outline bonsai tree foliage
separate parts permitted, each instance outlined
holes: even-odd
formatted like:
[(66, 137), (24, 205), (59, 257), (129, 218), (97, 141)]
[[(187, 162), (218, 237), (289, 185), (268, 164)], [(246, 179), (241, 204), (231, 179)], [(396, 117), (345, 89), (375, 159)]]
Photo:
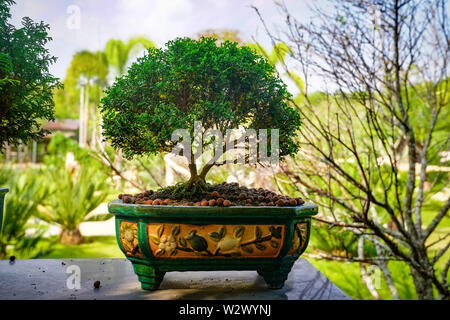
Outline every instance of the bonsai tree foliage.
[[(147, 54), (132, 65), (127, 74), (117, 79), (111, 87), (106, 89), (106, 96), (102, 99), (101, 110), (103, 118), (104, 137), (111, 142), (113, 147), (121, 148), (127, 158), (131, 158), (137, 155), (149, 155), (161, 152), (170, 152), (177, 142), (172, 140), (172, 133), (178, 129), (186, 129), (193, 138), (196, 120), (202, 123), (202, 135), (208, 130), (218, 130), (225, 138), (227, 129), (266, 129), (269, 135), (273, 129), (279, 129), (279, 158), (295, 154), (298, 149), (296, 137), (301, 122), (298, 112), (287, 104), (291, 96), (272, 65), (263, 57), (248, 47), (241, 47), (235, 42), (226, 41), (219, 43), (212, 37), (203, 37), (198, 40), (187, 38), (181, 38), (168, 42), (165, 49), (150, 48)], [(194, 152), (186, 152), (191, 176), (184, 190), (204, 189), (206, 174), (216, 164), (210, 161), (201, 168), (197, 168)], [(214, 139), (205, 140), (204, 145), (212, 144)], [(225, 143), (221, 149), (226, 153)], [(272, 155), (269, 147), (266, 154)]]
[(39, 124), (38, 119), (44, 119), (53, 120), (53, 89), (60, 86), (59, 80), (49, 73), (49, 66), (56, 61), (55, 57), (51, 56), (45, 46), (51, 39), (48, 35), (49, 26), (42, 22), (34, 23), (28, 16), (22, 19), (22, 28), (17, 29), (6, 21), (11, 17), (9, 7), (16, 2), (12, 0), (0, 0), (0, 151), (4, 148), (4, 143), (17, 144), (21, 141), (40, 138), (44, 133)]

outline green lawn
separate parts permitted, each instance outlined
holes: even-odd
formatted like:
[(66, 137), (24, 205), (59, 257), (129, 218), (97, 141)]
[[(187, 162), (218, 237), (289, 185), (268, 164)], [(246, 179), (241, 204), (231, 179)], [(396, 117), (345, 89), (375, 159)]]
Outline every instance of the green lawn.
[(120, 250), (117, 244), (115, 236), (92, 236), (90, 237), (85, 237), (85, 242), (80, 245), (66, 245), (58, 243), (53, 246), (50, 253), (39, 256), (38, 258), (42, 259), (63, 258), (124, 258), (124, 254)]
[[(360, 267), (358, 263), (348, 263), (311, 259), (307, 259), (311, 263), (338, 287), (348, 295), (354, 299), (361, 300), (372, 300), (374, 299), (366, 287), (362, 282), (360, 275)], [(413, 288), (413, 281), (409, 269), (403, 263), (395, 262), (389, 262), (389, 267), (401, 300), (417, 299)], [(378, 291), (382, 299), (387, 300), (392, 299), (392, 296), (382, 276), (380, 276), (379, 287)]]

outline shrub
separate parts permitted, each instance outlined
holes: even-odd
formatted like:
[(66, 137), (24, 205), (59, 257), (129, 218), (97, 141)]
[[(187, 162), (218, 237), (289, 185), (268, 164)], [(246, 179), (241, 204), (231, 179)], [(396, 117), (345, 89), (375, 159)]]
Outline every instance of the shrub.
[[(106, 90), (107, 96), (102, 100), (101, 109), (105, 139), (110, 141), (113, 147), (122, 149), (128, 158), (138, 155), (147, 155), (171, 151), (176, 142), (171, 140), (173, 131), (177, 129), (186, 129), (192, 136), (195, 121), (201, 121), (204, 129), (217, 129), (225, 138), (226, 130), (241, 127), (245, 129), (268, 129), (268, 135), (273, 127), (279, 130), (280, 158), (297, 153), (298, 147), (295, 139), (300, 123), (299, 113), (287, 104), (290, 97), (285, 85), (277, 75), (273, 66), (266, 59), (247, 47), (239, 47), (237, 43), (227, 41), (217, 44), (215, 39), (203, 37), (199, 40), (184, 38), (168, 42), (166, 49), (149, 49), (147, 54), (132, 65), (127, 74), (117, 79), (113, 86)], [(206, 174), (214, 164), (207, 164), (198, 172), (194, 159), (188, 157), (191, 176), (187, 186), (204, 187)]]

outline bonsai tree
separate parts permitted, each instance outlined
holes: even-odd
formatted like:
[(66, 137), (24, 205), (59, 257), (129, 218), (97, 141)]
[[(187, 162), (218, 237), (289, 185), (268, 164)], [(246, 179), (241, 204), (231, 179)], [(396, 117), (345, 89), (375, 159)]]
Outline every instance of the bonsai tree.
[[(295, 154), (299, 148), (295, 138), (301, 122), (299, 115), (289, 104), (290, 95), (273, 67), (264, 57), (247, 47), (239, 47), (237, 43), (228, 41), (217, 43), (214, 38), (203, 37), (198, 40), (187, 38), (181, 38), (168, 42), (165, 49), (150, 48), (146, 55), (133, 64), (126, 75), (119, 77), (111, 87), (106, 89), (106, 95), (102, 100), (101, 109), (105, 139), (110, 141), (113, 147), (122, 149), (127, 159), (139, 155), (149, 155), (161, 152), (170, 152), (177, 142), (172, 140), (172, 133), (178, 129), (186, 129), (193, 137), (196, 121), (202, 121), (202, 133), (209, 129), (217, 130), (225, 137), (227, 129), (241, 128), (258, 130), (267, 129), (269, 134), (271, 129), (279, 129), (279, 158)], [(205, 190), (207, 173), (217, 163), (209, 162), (201, 168), (197, 168), (194, 152), (188, 152), (190, 179), (183, 187), (185, 191)], [(212, 144), (212, 138), (204, 144)], [(268, 156), (272, 152), (268, 147)], [(225, 142), (222, 149), (226, 151)]]
[(46, 46), (51, 39), (48, 35), (49, 26), (41, 22), (36, 24), (28, 17), (23, 18), (21, 28), (17, 29), (7, 22), (11, 16), (9, 7), (16, 2), (9, 0), (0, 0), (0, 152), (4, 147), (4, 143), (15, 144), (31, 139), (36, 139), (45, 134), (37, 120), (42, 119), (53, 120), (53, 90), (60, 86), (59, 80), (49, 73), (49, 66), (56, 61), (56, 58), (50, 55)]

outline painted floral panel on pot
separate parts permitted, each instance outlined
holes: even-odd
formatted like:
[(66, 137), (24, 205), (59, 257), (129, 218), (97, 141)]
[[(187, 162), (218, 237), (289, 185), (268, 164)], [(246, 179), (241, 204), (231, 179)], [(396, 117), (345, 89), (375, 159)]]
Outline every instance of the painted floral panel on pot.
[(302, 253), (306, 247), (307, 243), (308, 235), (308, 223), (306, 222), (302, 222), (304, 223), (299, 223), (294, 225), (294, 236), (293, 238), (291, 250), (289, 251), (288, 255), (297, 255)]
[(143, 256), (138, 245), (138, 227), (136, 222), (130, 222), (122, 221), (120, 225), (120, 235), (119, 235), (122, 247), (127, 255), (139, 257), (143, 257)]
[(262, 258), (263, 257), (277, 257), (282, 247), (284, 236), (284, 225), (206, 225), (202, 226), (185, 224), (157, 223), (147, 223), (147, 231), (150, 248), (154, 256), (164, 258), (195, 258), (200, 256), (209, 257), (237, 258), (248, 257)]

